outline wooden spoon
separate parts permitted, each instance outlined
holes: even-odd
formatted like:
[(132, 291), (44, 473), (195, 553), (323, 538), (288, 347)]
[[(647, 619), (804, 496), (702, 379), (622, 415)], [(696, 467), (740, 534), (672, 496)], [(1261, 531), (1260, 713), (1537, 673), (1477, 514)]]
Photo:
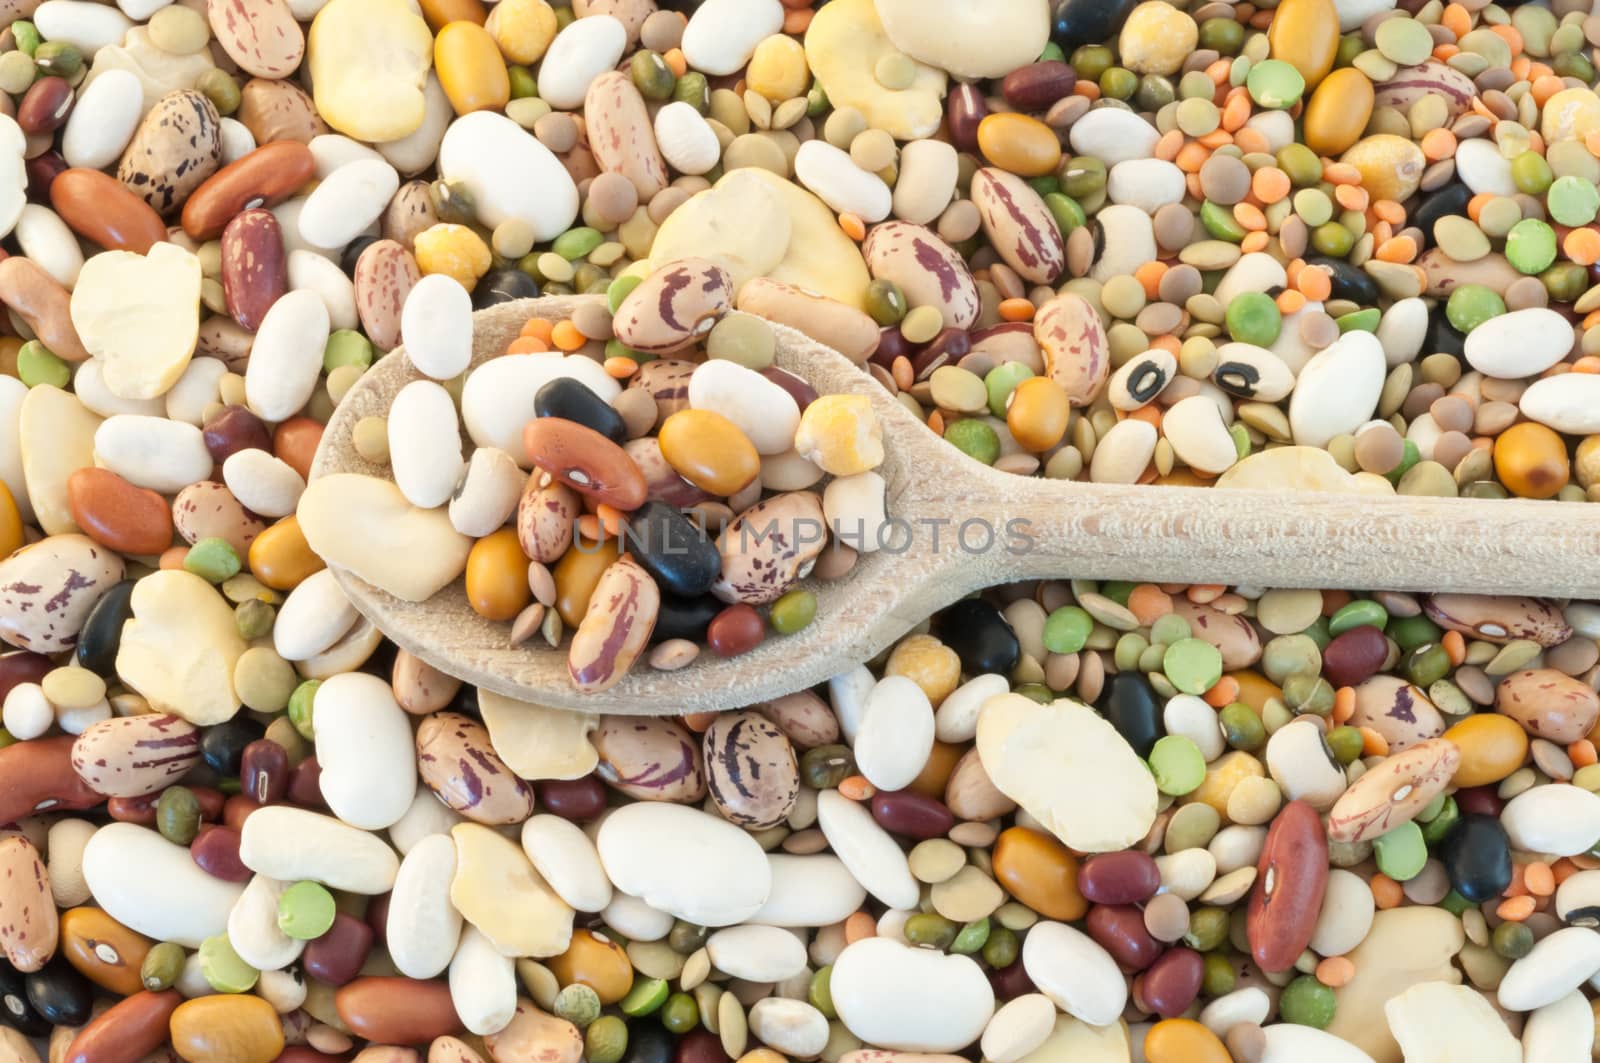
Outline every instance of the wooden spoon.
[[(544, 705), (623, 714), (675, 714), (750, 705), (817, 684), (877, 654), (926, 617), (977, 589), (1037, 577), (1294, 587), (1600, 596), (1600, 505), (1088, 484), (1015, 476), (973, 462), (934, 435), (858, 366), (793, 329), (778, 326), (777, 364), (806, 378), (819, 392), (868, 395), (882, 423), (887, 457), (878, 471), (887, 481), (888, 514), (912, 525), (906, 550), (864, 554), (846, 578), (830, 583), (807, 581), (818, 597), (817, 620), (796, 636), (773, 635), (749, 654), (726, 660), (706, 651), (680, 672), (655, 672), (642, 661), (618, 685), (596, 696), (576, 693), (568, 679), (566, 655), (536, 641), (509, 649), (509, 625), (483, 619), (468, 606), (461, 579), (425, 603), (402, 602), (339, 568), (335, 574), (357, 608), (401, 647), (441, 670), (496, 693)], [(376, 364), (336, 408), (315, 458), (312, 478), (345, 471), (392, 479), (391, 470), (364, 461), (353, 448), (352, 429), (363, 416), (385, 416), (399, 388), (421, 376), (398, 350)], [(474, 366), (502, 353), (529, 317), (569, 317), (581, 296), (507, 303), (475, 314)], [(986, 529), (994, 529), (994, 546), (983, 550)], [(1012, 550), (1020, 530), (1032, 544)], [(968, 523), (965, 548), (957, 540), (963, 521)]]

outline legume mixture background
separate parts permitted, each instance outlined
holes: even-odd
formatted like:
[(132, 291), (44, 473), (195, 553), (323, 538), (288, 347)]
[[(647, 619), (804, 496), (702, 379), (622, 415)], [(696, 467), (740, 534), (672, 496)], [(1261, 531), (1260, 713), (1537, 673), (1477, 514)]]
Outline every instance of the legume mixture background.
[[(1600, 502), (1600, 11), (1591, 1), (817, 0), (2, 0), (0, 26), (0, 675), (0, 1063), (1290, 1063), (1580, 1063), (1600, 1056), (1600, 603), (1447, 593), (1464, 559), (1440, 557), (1437, 594), (1047, 579), (966, 597), (826, 685), (728, 713), (641, 717), (560, 711), (474, 689), (398, 649), (350, 603), (335, 568), (413, 603), (464, 580), (467, 601), (514, 649), (561, 657), (578, 691), (605, 692), (634, 670), (677, 671), (821, 624), (815, 582), (848, 579), (895, 518), (881, 469), (894, 444), (865, 396), (824, 393), (774, 362), (786, 326), (845, 355), (966, 459), (1026, 477), (1267, 490)], [(382, 359), (407, 359), (411, 381), (339, 441), (386, 475), (309, 476), (333, 410)], [(504, 351), (475, 342), (472, 312), (543, 294), (592, 298), (531, 308)]]

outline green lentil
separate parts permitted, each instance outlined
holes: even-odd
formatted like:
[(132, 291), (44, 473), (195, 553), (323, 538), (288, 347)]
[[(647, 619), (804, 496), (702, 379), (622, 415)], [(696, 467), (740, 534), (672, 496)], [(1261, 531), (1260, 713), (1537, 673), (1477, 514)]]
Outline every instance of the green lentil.
[(1345, 725), (1331, 728), (1325, 738), (1326, 745), (1341, 765), (1348, 766), (1361, 756), (1364, 744), (1364, 739), (1359, 729)]
[(1425, 840), (1419, 827), (1415, 822), (1408, 821), (1378, 837), (1374, 842), (1374, 856), (1380, 871), (1398, 882), (1405, 882), (1419, 874), (1426, 862), (1428, 854)]
[(331, 333), (324, 349), (323, 366), (327, 373), (344, 366), (369, 367), (373, 361), (373, 348), (371, 342), (359, 332), (349, 329), (338, 329)]
[(631, 1017), (638, 1017), (654, 1013), (666, 1003), (670, 993), (669, 983), (662, 979), (635, 979), (632, 987), (617, 1005), (623, 1013)]
[(1198, 788), (1206, 777), (1205, 757), (1191, 739), (1180, 735), (1167, 735), (1158, 740), (1152, 749), (1149, 761), (1158, 789), (1163, 793), (1175, 796), (1182, 796)]
[[(1600, 212), (1600, 192), (1593, 183), (1575, 176), (1557, 177), (1548, 187), (1547, 204), (1551, 217), (1560, 224), (1574, 227), (1590, 224)], [(1539, 157), (1536, 153), (1529, 152), (1519, 158), (1530, 156)]]
[(1269, 348), (1278, 338), (1282, 325), (1281, 313), (1272, 297), (1260, 292), (1245, 292), (1234, 296), (1227, 306), (1225, 312), (1225, 322), (1230, 335), (1235, 340)]
[(1044, 201), (1060, 233), (1065, 236), (1087, 223), (1087, 216), (1082, 206), (1074, 199), (1058, 190), (1044, 195)]
[(1270, 59), (1254, 64), (1250, 69), (1246, 79), (1246, 87), (1252, 99), (1260, 106), (1272, 109), (1288, 109), (1298, 102), (1305, 89), (1305, 79), (1294, 66), (1281, 60)]
[(321, 684), (321, 680), (306, 680), (298, 685), (290, 697), (288, 705), (288, 716), (296, 731), (307, 741), (314, 741), (313, 711), (315, 695)]
[(812, 976), (809, 983), (807, 997), (810, 1003), (830, 1021), (837, 1017), (831, 995), (831, 975), (833, 968), (831, 964), (820, 967)]
[(787, 592), (771, 605), (769, 612), (769, 621), (774, 630), (785, 635), (797, 633), (810, 625), (815, 618), (817, 611), (817, 599), (813, 592), (804, 588), (796, 588)]
[(1537, 274), (1546, 269), (1555, 261), (1558, 249), (1555, 231), (1544, 221), (1534, 218), (1527, 218), (1514, 225), (1507, 236), (1505, 252), (1507, 260), (1520, 272), (1529, 275)]
[(1259, 715), (1246, 704), (1235, 702), (1224, 707), (1219, 714), (1219, 721), (1225, 741), (1233, 749), (1252, 752), (1262, 747), (1266, 738), (1265, 728)]
[(845, 778), (854, 773), (855, 767), (852, 753), (848, 747), (836, 744), (815, 747), (802, 754), (800, 765), (801, 776), (808, 786), (818, 790), (836, 788)]
[(1500, 295), (1488, 287), (1478, 284), (1465, 284), (1457, 287), (1449, 296), (1446, 307), (1446, 317), (1458, 331), (1466, 333), (1489, 319), (1506, 313), (1506, 306)]
[(1310, 975), (1301, 975), (1289, 983), (1282, 991), (1279, 1003), (1280, 1017), (1286, 1022), (1324, 1029), (1332, 1022), (1336, 1008), (1336, 998), (1333, 990)]
[(992, 968), (1001, 969), (1008, 967), (1015, 962), (1019, 954), (1020, 942), (1016, 933), (1010, 929), (1003, 926), (993, 929), (981, 951), (984, 962)]
[(949, 947), (951, 953), (971, 955), (979, 952), (987, 942), (991, 932), (991, 926), (989, 918), (985, 917), (966, 924), (962, 927)]
[(308, 941), (319, 937), (330, 929), (337, 915), (333, 895), (321, 884), (311, 881), (301, 881), (292, 885), (280, 895), (277, 912), (277, 924), (280, 931), (290, 938)]
[(17, 373), (22, 382), (30, 388), (42, 385), (66, 388), (71, 379), (71, 366), (37, 340), (30, 340), (22, 345), (17, 355)]
[(949, 947), (954, 941), (959, 929), (954, 922), (934, 913), (919, 913), (910, 917), (905, 924), (904, 931), (907, 941), (914, 945), (931, 947), (942, 950)]
[(1162, 671), (1179, 691), (1196, 695), (1203, 694), (1220, 680), (1222, 673), (1222, 658), (1219, 650), (1208, 642), (1193, 638), (1183, 638), (1170, 645), (1163, 656)]
[(992, 465), (1000, 456), (1000, 440), (994, 429), (980, 420), (968, 418), (952, 422), (945, 427), (944, 439), (968, 456), (985, 465)]
[(1453, 796), (1447, 796), (1440, 811), (1421, 828), (1425, 842), (1430, 845), (1440, 843), (1459, 821), (1460, 813)]
[(255, 985), (260, 973), (238, 956), (227, 936), (223, 934), (205, 939), (201, 944), (199, 951), (202, 973), (208, 984), (219, 993), (246, 993)]
[(677, 1034), (685, 1034), (698, 1025), (700, 1017), (695, 998), (687, 993), (678, 992), (672, 994), (662, 1007), (660, 1016), (663, 1025), (670, 1031)]
[(1228, 938), (1230, 917), (1226, 910), (1214, 907), (1201, 907), (1191, 913), (1189, 929), (1182, 940), (1185, 945), (1198, 951), (1208, 952), (1221, 946)]
[(1370, 599), (1356, 599), (1342, 607), (1329, 619), (1328, 630), (1331, 636), (1336, 636), (1356, 627), (1365, 626), (1372, 626), (1382, 630), (1386, 627), (1388, 620), (1387, 611), (1377, 602)]
[(1521, 922), (1507, 921), (1495, 928), (1491, 937), (1491, 946), (1496, 954), (1508, 960), (1514, 961), (1523, 958), (1532, 950), (1535, 940), (1532, 930)]
[(202, 578), (213, 584), (219, 584), (241, 572), (242, 563), (234, 547), (225, 539), (218, 537), (202, 538), (191, 546), (185, 555), (183, 566), (185, 570)]

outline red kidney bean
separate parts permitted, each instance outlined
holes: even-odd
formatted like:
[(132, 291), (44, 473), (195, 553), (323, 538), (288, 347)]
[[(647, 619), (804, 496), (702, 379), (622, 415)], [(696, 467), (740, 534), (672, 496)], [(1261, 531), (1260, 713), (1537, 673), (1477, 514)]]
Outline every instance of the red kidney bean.
[(1328, 875), (1327, 842), (1318, 813), (1306, 801), (1297, 799), (1284, 807), (1273, 822), (1266, 837), (1248, 907), (1247, 932), (1252, 955), (1263, 971), (1270, 973), (1288, 970), (1307, 948), (1320, 912)]
[(226, 406), (202, 425), (204, 442), (215, 463), (221, 464), (232, 454), (245, 449), (260, 449), (270, 451), (272, 447), (272, 437), (266, 426), (253, 412), (242, 406)]
[(955, 817), (941, 802), (910, 790), (875, 793), (870, 806), (871, 814), (878, 824), (890, 832), (919, 840), (942, 837), (954, 826)]
[(374, 938), (373, 929), (364, 922), (342, 912), (337, 914), (330, 929), (321, 936), (307, 943), (302, 958), (302, 965), (307, 974), (335, 986), (345, 985), (356, 977), (370, 952)]
[(1045, 60), (1032, 63), (1012, 71), (1005, 76), (1001, 84), (1002, 95), (1014, 107), (1023, 111), (1043, 111), (1055, 102), (1071, 93), (1077, 80), (1076, 73), (1072, 67), (1058, 60)]
[(1151, 936), (1146, 928), (1141, 910), (1131, 905), (1101, 905), (1090, 908), (1086, 923), (1087, 933), (1099, 944), (1127, 971), (1140, 971), (1152, 965), (1162, 953), (1163, 945)]
[(696, 1028), (679, 1038), (671, 1063), (731, 1063), (731, 1059), (723, 1049), (719, 1037), (700, 1027)]
[(26, 682), (40, 683), (45, 675), (56, 667), (48, 657), (31, 651), (20, 650), (0, 655), (0, 703), (15, 685)]
[(373, 934), (373, 944), (380, 948), (386, 948), (386, 926), (392, 897), (392, 893), (385, 893), (372, 898), (365, 911), (365, 921)]
[(314, 755), (308, 757), (293, 769), (287, 791), (288, 800), (294, 804), (313, 809), (326, 809), (327, 805), (320, 789), (320, 765)]
[(71, 752), (76, 736), (64, 735), (19, 742), (0, 749), (0, 813), (0, 827), (38, 812), (88, 809), (100, 804), (105, 798), (89, 788), (72, 767)]
[(336, 992), (333, 1000), (338, 1014), (354, 1035), (376, 1043), (411, 1044), (430, 1042), (437, 1037), (455, 1033), (462, 1027), (446, 983), (439, 980), (422, 981), (399, 977), (370, 976), (356, 979)]
[(1023, 968), (1022, 962), (1019, 958), (1007, 967), (998, 969), (989, 969), (987, 973), (992, 988), (996, 996), (1002, 1000), (1010, 1000), (1020, 996), (1034, 992), (1036, 988)]
[[(107, 802), (108, 812), (113, 820), (137, 823), (144, 826), (154, 826), (156, 819), (156, 805), (160, 797), (160, 791), (154, 793), (130, 798), (112, 798)], [(226, 796), (213, 787), (188, 786), (199, 802), (202, 822), (214, 822), (221, 816)]]
[(714, 617), (707, 628), (707, 642), (712, 651), (721, 657), (730, 658), (748, 652), (761, 643), (764, 637), (764, 622), (760, 614), (749, 604), (739, 603), (726, 607)]
[(282, 801), (287, 794), (290, 775), (287, 751), (276, 742), (259, 738), (245, 747), (242, 757), (240, 778), (243, 793), (266, 805)]
[(50, 76), (38, 79), (25, 92), (17, 109), (16, 122), (28, 136), (52, 133), (66, 122), (74, 103), (74, 92), (72, 87), (63, 77)]
[(987, 102), (977, 85), (965, 83), (949, 94), (946, 115), (952, 140), (960, 150), (976, 153), (978, 149), (977, 140), (977, 129), (979, 124), (989, 113)]
[(591, 774), (574, 780), (543, 780), (536, 784), (538, 804), (542, 810), (574, 822), (581, 822), (594, 819), (604, 811), (607, 799), (606, 788), (597, 775)]
[(256, 208), (241, 213), (229, 221), (221, 237), (222, 280), (228, 312), (241, 327), (253, 331), (258, 328), (273, 303), (288, 290), (287, 253), (276, 217), (268, 210)]
[(191, 854), (196, 864), (209, 874), (225, 881), (242, 883), (250, 880), (252, 873), (243, 863), (240, 855), (241, 833), (232, 827), (215, 825), (204, 825), (191, 844)]
[(1504, 806), (1504, 802), (1499, 797), (1494, 786), (1479, 786), (1457, 790), (1453, 796), (1461, 813), (1485, 815), (1498, 818)]
[(1202, 983), (1204, 963), (1200, 954), (1192, 949), (1180, 947), (1169, 950), (1136, 980), (1135, 995), (1142, 1000), (1148, 1009), (1165, 1018), (1172, 1018), (1182, 1014), (1197, 997)]
[(1388, 641), (1379, 629), (1370, 625), (1362, 625), (1344, 632), (1330, 641), (1323, 654), (1323, 674), (1334, 687), (1354, 686), (1375, 674), (1382, 668), (1388, 653)]
[(1160, 871), (1154, 859), (1146, 853), (1136, 850), (1098, 854), (1087, 859), (1079, 871), (1078, 882), (1079, 890), (1086, 899), (1101, 905), (1122, 905), (1140, 903), (1155, 895), (1160, 886)]
[(67, 1048), (63, 1063), (135, 1063), (167, 1042), (170, 1016), (185, 999), (175, 989), (160, 992), (140, 991), (120, 1001), (82, 1027)]

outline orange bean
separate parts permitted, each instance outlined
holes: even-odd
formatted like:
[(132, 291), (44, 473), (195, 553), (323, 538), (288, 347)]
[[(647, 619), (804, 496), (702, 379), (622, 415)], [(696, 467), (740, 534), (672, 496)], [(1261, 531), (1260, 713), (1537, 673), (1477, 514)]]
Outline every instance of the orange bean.
[(1207, 704), (1214, 708), (1220, 709), (1237, 700), (1240, 690), (1240, 685), (1237, 679), (1225, 674), (1220, 680), (1204, 693), (1203, 698)]
[(1351, 601), (1353, 597), (1348, 591), (1336, 589), (1320, 591), (1323, 603), (1323, 615), (1331, 617)]
[(1416, 257), (1418, 249), (1414, 241), (1409, 236), (1400, 236), (1386, 239), (1377, 247), (1376, 256), (1381, 261), (1392, 263), (1407, 263)]
[(1363, 754), (1371, 756), (1386, 756), (1389, 750), (1388, 742), (1378, 731), (1370, 727), (1361, 727), (1357, 729), (1363, 738)]
[(1489, 26), (1490, 31), (1505, 40), (1514, 55), (1520, 55), (1524, 50), (1524, 41), (1519, 31), (1509, 24)]
[(1329, 182), (1338, 185), (1359, 185), (1362, 179), (1360, 170), (1350, 164), (1329, 162), (1324, 168), (1324, 177)]
[(1354, 714), (1356, 706), (1356, 697), (1354, 687), (1339, 687), (1335, 693), (1335, 700), (1331, 716), (1334, 723), (1340, 725), (1346, 723)]
[(187, 553), (190, 548), (186, 545), (174, 545), (163, 551), (159, 557), (158, 564), (159, 568), (164, 570), (179, 569), (183, 568)]
[(1170, 130), (1159, 138), (1155, 148), (1155, 157), (1164, 161), (1173, 161), (1185, 142), (1185, 136), (1180, 129), (1175, 128)]
[(1197, 142), (1206, 147), (1214, 150), (1232, 143), (1231, 131), (1223, 129), (1218, 129), (1197, 139)]
[(615, 379), (625, 380), (632, 376), (639, 368), (638, 364), (634, 359), (624, 356), (613, 356), (608, 358), (603, 362), (603, 367), (607, 374)]
[(854, 214), (844, 213), (839, 216), (839, 226), (853, 241), (860, 242), (865, 239), (866, 229), (863, 220)]
[(1458, 41), (1472, 30), (1472, 15), (1465, 6), (1459, 3), (1452, 2), (1446, 6), (1440, 17), (1440, 25), (1449, 30)]
[(1436, 45), (1432, 53), (1433, 57), (1441, 62), (1445, 62), (1461, 52), (1457, 45), (1445, 43), (1441, 43)]
[(1246, 126), (1234, 132), (1234, 143), (1246, 154), (1270, 152), (1270, 143), (1264, 134), (1257, 130)]
[(842, 779), (838, 786), (838, 790), (841, 795), (853, 801), (866, 801), (871, 799), (876, 793), (875, 787), (862, 776), (856, 774)]
[(1564, 881), (1580, 870), (1570, 858), (1561, 858), (1552, 865), (1552, 871), (1554, 879), (1558, 887)]
[(1599, 758), (1595, 744), (1586, 737), (1571, 744), (1567, 747), (1568, 756), (1576, 767), (1583, 767), (1595, 764)]
[(1406, 211), (1402, 205), (1392, 200), (1381, 199), (1373, 202), (1371, 209), (1381, 219), (1393, 225), (1402, 225), (1406, 219)]
[(601, 538), (600, 531), (601, 525), (599, 520), (595, 515), (586, 513), (581, 515), (578, 522), (578, 529), (584, 540), (597, 541)]
[(1428, 131), (1418, 143), (1428, 161), (1437, 161), (1454, 156), (1458, 140), (1452, 132), (1442, 127)]
[(945, 431), (945, 421), (942, 412), (936, 409), (930, 412), (927, 418), (926, 423), (930, 430), (935, 434), (942, 437)]
[(1128, 413), (1128, 418), (1142, 420), (1160, 430), (1162, 423), (1162, 414), (1156, 405), (1152, 404), (1141, 407)]
[(551, 341), (554, 323), (546, 319), (538, 318), (532, 318), (523, 325), (520, 331), (520, 335), (525, 337), (534, 336), (547, 342)]
[(1496, 909), (1497, 916), (1506, 922), (1520, 922), (1526, 920), (1536, 911), (1537, 903), (1532, 896), (1520, 896), (1510, 898), (1502, 902)]
[(1030, 299), (1020, 297), (1002, 300), (998, 307), (998, 311), (1002, 319), (1008, 322), (1024, 322), (1032, 319), (1036, 308)]
[(1535, 862), (1526, 865), (1524, 877), (1525, 883), (1530, 894), (1536, 897), (1547, 897), (1554, 893), (1555, 885), (1554, 876), (1550, 866), (1542, 862)]
[(1513, 60), (1509, 69), (1518, 81), (1529, 81), (1531, 77), (1532, 60), (1525, 56), (1519, 56)]
[(1335, 188), (1335, 199), (1339, 205), (1348, 210), (1357, 211), (1364, 211), (1369, 201), (1369, 195), (1365, 189), (1359, 185), (1347, 184), (1341, 184)]
[(1150, 626), (1162, 617), (1171, 613), (1174, 607), (1170, 596), (1155, 584), (1138, 584), (1130, 591), (1127, 606), (1143, 626)]
[(1563, 250), (1569, 260), (1581, 265), (1590, 266), (1600, 261), (1600, 234), (1591, 228), (1584, 227), (1572, 230), (1563, 241)]
[(1073, 88), (1073, 93), (1091, 100), (1098, 100), (1102, 94), (1096, 82), (1086, 79), (1078, 79)]
[(687, 58), (680, 48), (673, 48), (662, 54), (662, 58), (677, 77), (682, 77), (687, 71)]
[(1353, 978), (1356, 972), (1355, 964), (1347, 956), (1337, 956), (1324, 959), (1318, 963), (1315, 969), (1315, 976), (1321, 983), (1332, 988), (1338, 988), (1347, 985)]
[(1286, 173), (1276, 166), (1263, 166), (1252, 175), (1251, 192), (1266, 205), (1281, 201), (1289, 195), (1291, 190), (1291, 183)]
[(1285, 288), (1277, 297), (1275, 301), (1281, 313), (1286, 316), (1294, 313), (1303, 308), (1307, 301), (1304, 294), (1292, 288)]
[(1240, 248), (1243, 253), (1254, 253), (1264, 251), (1269, 245), (1271, 241), (1270, 235), (1263, 231), (1255, 231), (1247, 234), (1240, 244)]
[(1464, 636), (1459, 632), (1451, 630), (1445, 633), (1441, 639), (1441, 646), (1446, 651), (1453, 666), (1458, 666), (1464, 662), (1466, 649)]
[(891, 375), (896, 385), (903, 390), (909, 390), (914, 382), (914, 370), (912, 364), (908, 358), (903, 355), (895, 358), (891, 365)]
[(1586, 355), (1577, 359), (1571, 366), (1572, 372), (1590, 374), (1600, 373), (1600, 356)]
[(556, 323), (553, 329), (551, 339), (555, 346), (562, 351), (573, 352), (581, 348), (587, 343), (587, 339), (569, 319)]
[(506, 353), (511, 354), (543, 353), (548, 352), (550, 348), (547, 342), (535, 336), (519, 336), (508, 345)]
[(688, 713), (681, 718), (684, 725), (694, 733), (704, 733), (720, 714), (716, 712)]
[(1160, 282), (1169, 270), (1167, 264), (1157, 260), (1143, 264), (1135, 270), (1133, 276), (1139, 281), (1145, 292), (1147, 298), (1153, 300), (1158, 299)]
[(1234, 204), (1233, 213), (1235, 220), (1248, 231), (1261, 231), (1267, 229), (1267, 220), (1263, 212), (1257, 207), (1247, 202)]
[(847, 943), (853, 943), (866, 938), (875, 936), (876, 922), (870, 914), (859, 911), (849, 916), (845, 922), (845, 939)]
[(1243, 127), (1251, 114), (1251, 104), (1247, 93), (1232, 94), (1223, 109), (1221, 120), (1221, 129), (1230, 133)]
[(1201, 145), (1193, 141), (1184, 145), (1173, 160), (1179, 169), (1187, 173), (1197, 173), (1209, 157), (1209, 152)]
[(1297, 282), (1297, 287), (1307, 300), (1322, 302), (1331, 297), (1331, 275), (1325, 267), (1301, 269)]
[(1403, 890), (1399, 883), (1381, 872), (1374, 875), (1368, 885), (1373, 895), (1377, 907), (1385, 910), (1398, 907), (1404, 900)]
[(1174, 336), (1167, 334), (1153, 338), (1149, 341), (1152, 348), (1158, 348), (1169, 352), (1176, 356), (1181, 348), (1181, 342)]

